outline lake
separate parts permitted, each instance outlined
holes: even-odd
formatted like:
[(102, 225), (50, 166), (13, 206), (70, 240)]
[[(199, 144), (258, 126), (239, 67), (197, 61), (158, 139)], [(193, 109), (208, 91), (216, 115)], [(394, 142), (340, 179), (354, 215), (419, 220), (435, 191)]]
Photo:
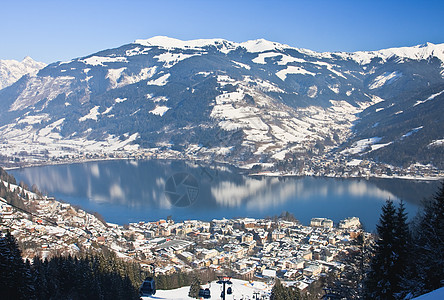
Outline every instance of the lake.
[(345, 218), (355, 216), (360, 218), (367, 231), (373, 231), (379, 218), (381, 207), (388, 198), (397, 201), (404, 200), (410, 218), (414, 217), (422, 200), (435, 194), (439, 185), (439, 181), (426, 181), (391, 179), (344, 179), (316, 177), (248, 177), (239, 170), (225, 165), (207, 165), (196, 162), (160, 160), (111, 160), (104, 161), (34, 167), (12, 170), (8, 171), (19, 181), (23, 181), (29, 185), (36, 184), (41, 191), (48, 195), (80, 207), (88, 212), (99, 212), (108, 222), (122, 224), (141, 221), (153, 221), (170, 216), (177, 221), (192, 219), (206, 220), (241, 217), (263, 218), (269, 216), (279, 215), (284, 211), (290, 212), (306, 226), (312, 217), (324, 217), (332, 219), (336, 223)]

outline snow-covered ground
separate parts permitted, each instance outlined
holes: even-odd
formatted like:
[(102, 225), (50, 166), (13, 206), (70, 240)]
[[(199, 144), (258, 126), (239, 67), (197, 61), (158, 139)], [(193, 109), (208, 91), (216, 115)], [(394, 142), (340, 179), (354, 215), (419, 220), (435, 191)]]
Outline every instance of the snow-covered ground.
[(388, 73), (390, 72), (385, 72), (385, 73), (376, 77), (373, 82), (369, 87), (369, 89), (375, 89), (380, 87), (386, 84), (390, 84), (391, 83), (402, 75), (400, 73), (396, 71), (394, 72)]
[[(352, 125), (357, 118), (357, 114), (370, 105), (383, 100), (379, 98), (358, 107), (353, 106), (345, 101), (329, 101), (333, 105), (327, 109), (317, 106), (311, 106), (304, 108), (294, 109), (283, 104), (263, 93), (264, 86), (274, 87), (271, 83), (263, 82), (259, 85), (251, 84), (252, 79), (247, 76), (241, 81), (237, 81), (226, 75), (218, 75), (218, 85), (232, 84), (237, 86), (238, 90), (234, 92), (221, 94), (215, 98), (211, 116), (214, 120), (219, 120), (218, 124), (223, 130), (234, 131), (242, 130), (245, 137), (242, 145), (252, 147), (254, 155), (267, 154), (277, 160), (283, 160), (288, 152), (303, 151), (311, 149), (318, 140), (323, 140), (327, 137), (331, 138), (336, 134), (340, 141), (344, 141), (350, 134)], [(249, 103), (245, 98), (254, 97), (255, 104)], [(215, 153), (219, 149), (211, 149)]]
[[(158, 47), (166, 49), (201, 50), (207, 46), (216, 46), (222, 52), (227, 53), (240, 47), (251, 53), (260, 53), (258, 57), (252, 61), (259, 64), (266, 64), (265, 59), (271, 57), (282, 56), (280, 63), (283, 65), (289, 62), (301, 62), (302, 58), (295, 61), (293, 57), (287, 58), (287, 55), (280, 53), (285, 49), (294, 49), (306, 55), (318, 58), (332, 58), (332, 55), (346, 59), (351, 59), (363, 65), (369, 63), (372, 59), (377, 57), (385, 61), (395, 56), (397, 56), (401, 62), (406, 59), (415, 60), (419, 60), (434, 57), (444, 62), (444, 44), (438, 44), (428, 43), (411, 47), (390, 48), (376, 51), (338, 52), (316, 52), (308, 49), (296, 48), (287, 45), (269, 41), (263, 39), (251, 40), (241, 43), (232, 42), (222, 39), (198, 39), (185, 41), (164, 36), (157, 36), (147, 39), (139, 39), (135, 41), (136, 47), (127, 54), (130, 55), (136, 55), (142, 52), (140, 46), (151, 47)], [(149, 51), (149, 47), (142, 50), (143, 51)], [(270, 52), (265, 54), (260, 52)]]
[[(234, 294), (229, 295), (225, 295), (227, 300), (238, 299), (254, 299), (254, 293), (257, 292), (259, 297), (263, 295), (269, 296), (271, 292), (272, 285), (261, 282), (255, 281), (250, 282), (236, 279), (231, 279), (232, 283), (231, 287)], [(141, 298), (145, 300), (152, 299), (169, 299), (173, 300), (186, 299), (194, 299), (189, 297), (188, 298), (189, 286), (184, 287), (172, 290), (158, 290), (154, 296), (148, 297)], [(222, 285), (218, 284), (214, 281), (209, 284), (202, 285), (202, 288), (210, 288), (211, 294), (211, 299), (219, 299), (221, 294), (222, 289)]]

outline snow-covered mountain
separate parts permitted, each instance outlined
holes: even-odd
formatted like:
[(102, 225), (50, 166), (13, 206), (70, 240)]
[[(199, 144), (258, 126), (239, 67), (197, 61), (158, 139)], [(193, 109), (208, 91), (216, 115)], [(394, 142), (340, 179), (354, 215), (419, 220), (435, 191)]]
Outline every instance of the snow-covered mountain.
[(34, 76), (25, 76), (11, 86), (0, 91), (0, 101), (5, 108), (0, 113), (0, 146), (3, 155), (8, 157), (41, 156), (48, 158), (78, 153), (169, 153), (176, 156), (211, 158), (246, 165), (291, 162), (313, 160), (326, 156), (346, 159), (358, 158), (405, 165), (417, 162), (443, 167), (443, 123), (444, 73), (444, 43), (354, 53), (334, 52), (320, 53), (264, 40), (258, 40), (236, 43), (221, 39), (183, 41), (166, 37), (154, 37), (65, 62), (56, 62), (42, 69)]
[(35, 75), (38, 71), (46, 66), (46, 63), (38, 62), (34, 61), (31, 57), (27, 56), (21, 62), (13, 60), (0, 60), (0, 90), (12, 84), (22, 77), (22, 76), (26, 74)]

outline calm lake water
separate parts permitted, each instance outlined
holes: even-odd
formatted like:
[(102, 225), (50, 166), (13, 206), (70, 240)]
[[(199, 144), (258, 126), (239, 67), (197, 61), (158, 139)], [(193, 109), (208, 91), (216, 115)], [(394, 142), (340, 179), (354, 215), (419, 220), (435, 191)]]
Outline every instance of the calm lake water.
[(284, 211), (290, 212), (306, 226), (312, 217), (328, 217), (336, 223), (347, 217), (358, 216), (368, 232), (374, 230), (380, 214), (380, 209), (387, 199), (404, 200), (410, 218), (414, 217), (423, 199), (434, 195), (439, 185), (439, 181), (418, 181), (394, 179), (345, 179), (302, 177), (250, 177), (243, 175), (241, 171), (225, 166), (209, 166), (192, 162), (156, 160), (142, 161), (116, 160), (26, 168), (10, 171), (18, 181), (23, 181), (29, 185), (36, 184), (41, 191), (60, 200), (76, 205), (90, 212), (98, 212), (109, 222), (121, 224), (142, 221), (153, 221), (170, 216), (177, 221), (191, 219), (208, 220), (225, 218), (244, 217), (261, 218), (280, 214)]

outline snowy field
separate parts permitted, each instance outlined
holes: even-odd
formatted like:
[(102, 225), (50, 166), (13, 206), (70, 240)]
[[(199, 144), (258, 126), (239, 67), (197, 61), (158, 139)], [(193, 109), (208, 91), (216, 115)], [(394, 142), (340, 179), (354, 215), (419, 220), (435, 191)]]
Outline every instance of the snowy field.
[[(231, 287), (234, 294), (229, 295), (225, 295), (227, 300), (238, 299), (254, 299), (254, 292), (259, 293), (258, 296), (260, 297), (264, 295), (269, 296), (272, 288), (272, 286), (262, 282), (255, 281), (251, 282), (235, 279), (231, 279), (232, 283)], [(184, 287), (172, 290), (158, 290), (154, 296), (148, 297), (141, 298), (145, 300), (152, 299), (194, 299), (189, 297), (188, 298), (189, 286)], [(210, 288), (211, 294), (211, 299), (220, 299), (222, 289), (222, 285), (218, 284), (214, 281), (209, 284), (202, 285), (202, 288)]]

